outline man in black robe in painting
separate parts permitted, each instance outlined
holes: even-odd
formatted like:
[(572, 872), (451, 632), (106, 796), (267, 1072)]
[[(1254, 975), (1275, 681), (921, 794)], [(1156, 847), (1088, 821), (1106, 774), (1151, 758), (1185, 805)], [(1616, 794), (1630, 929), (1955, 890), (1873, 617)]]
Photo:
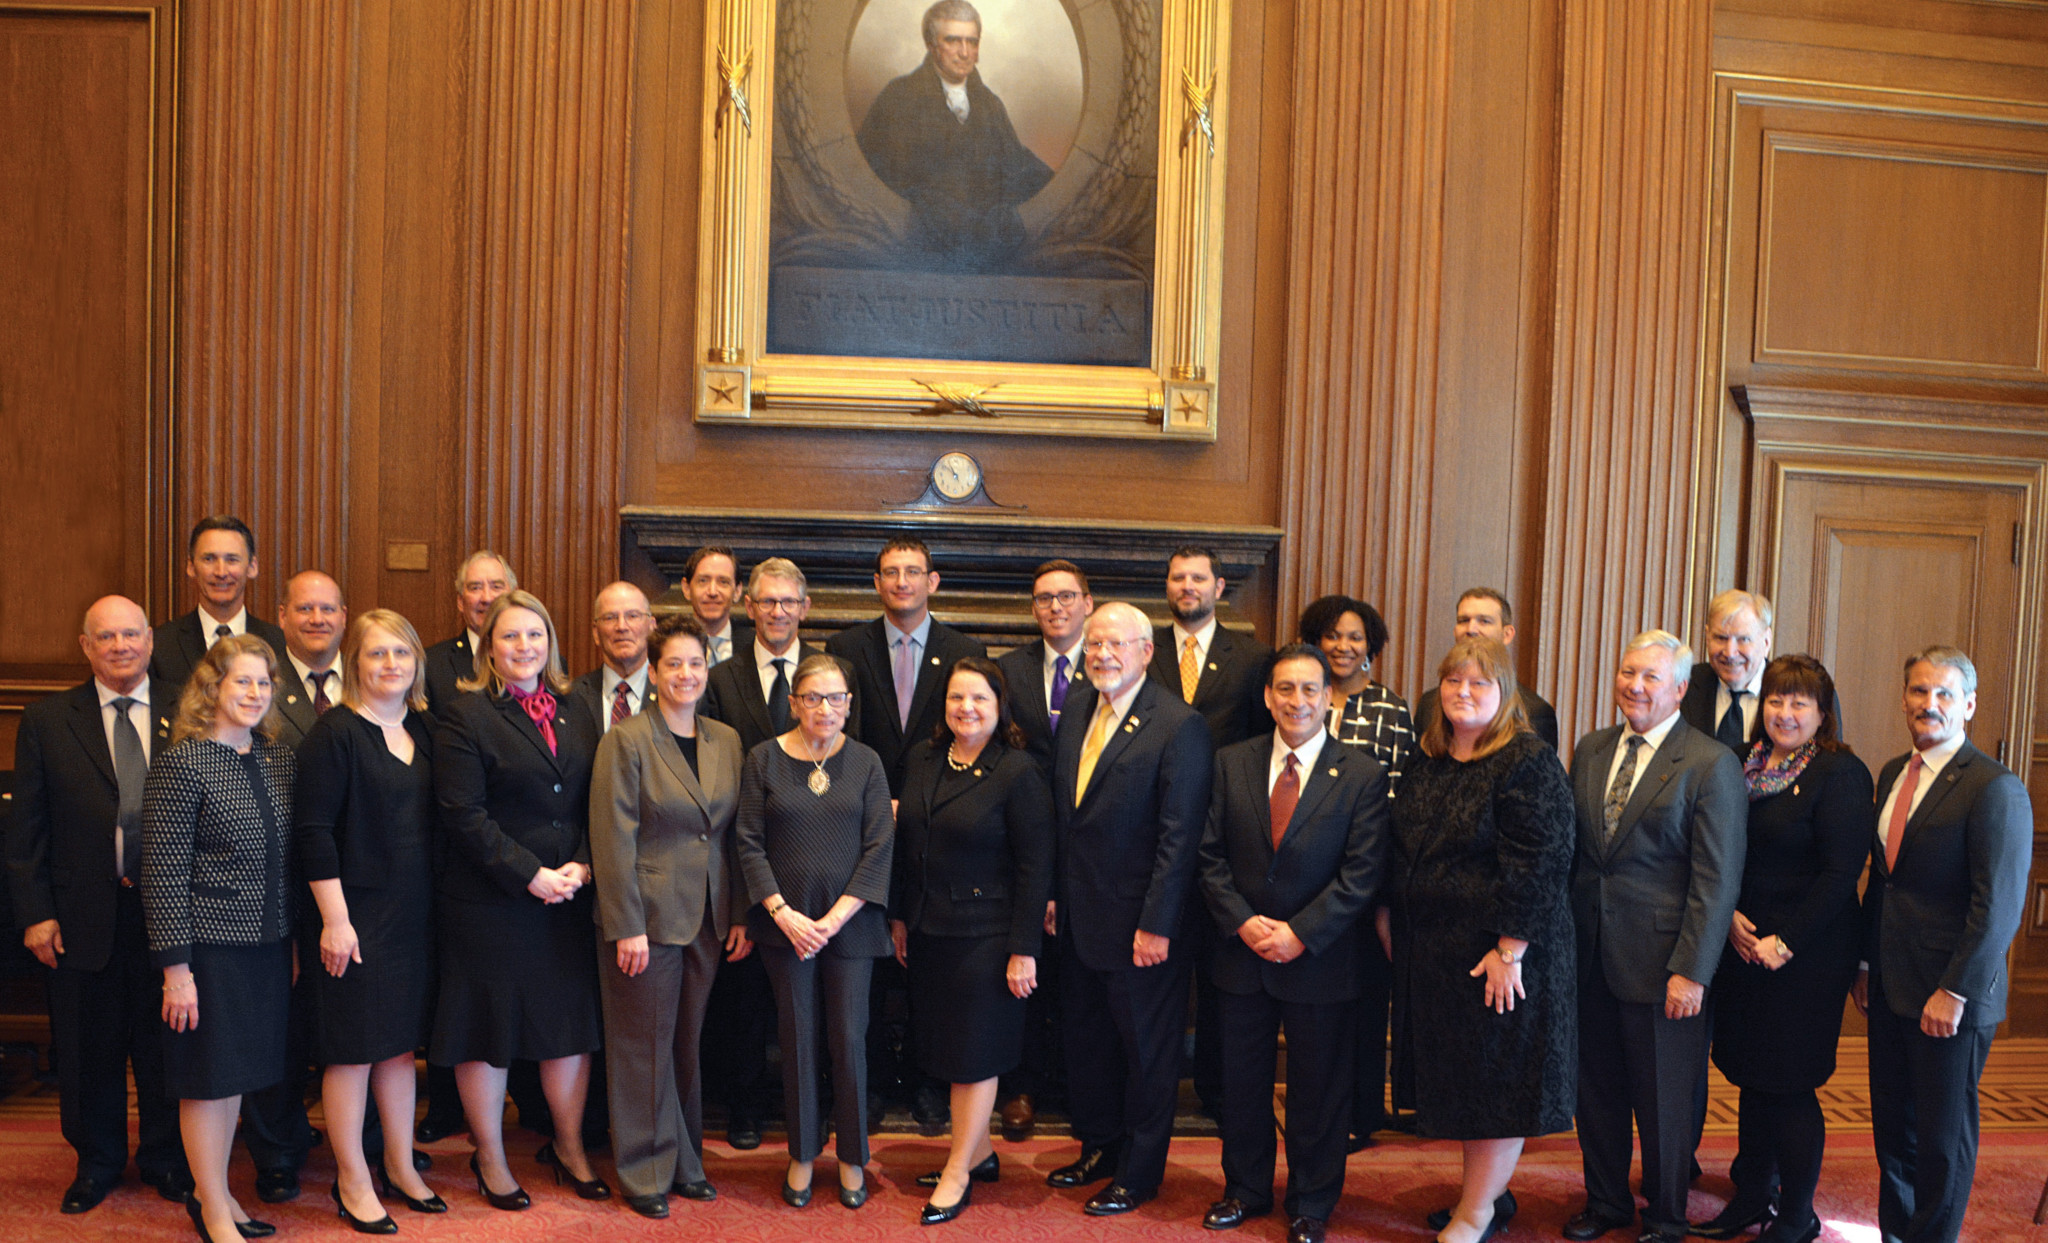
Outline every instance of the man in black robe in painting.
[(1018, 207), (1048, 184), (1053, 170), (1019, 142), (1002, 102), (983, 83), (976, 69), (982, 20), (967, 0), (940, 0), (925, 11), (922, 26), (928, 56), (918, 68), (888, 83), (872, 104), (858, 132), (857, 142), (876, 175), (912, 206), (911, 249), (933, 268), (950, 271), (1000, 271), (1022, 246), (1025, 232)]

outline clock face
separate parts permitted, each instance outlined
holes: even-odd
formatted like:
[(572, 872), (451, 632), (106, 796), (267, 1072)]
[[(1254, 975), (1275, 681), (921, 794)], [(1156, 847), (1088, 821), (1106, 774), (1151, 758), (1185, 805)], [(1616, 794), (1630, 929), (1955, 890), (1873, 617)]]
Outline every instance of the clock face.
[(973, 495), (981, 484), (981, 469), (979, 463), (965, 452), (951, 452), (942, 456), (934, 463), (931, 474), (932, 484), (941, 496), (952, 501), (962, 501)]

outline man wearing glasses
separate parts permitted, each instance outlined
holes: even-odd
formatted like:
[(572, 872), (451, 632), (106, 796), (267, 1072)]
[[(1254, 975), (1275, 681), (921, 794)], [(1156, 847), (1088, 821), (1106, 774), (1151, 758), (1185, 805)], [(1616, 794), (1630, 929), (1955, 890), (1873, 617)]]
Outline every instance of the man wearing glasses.
[(601, 667), (576, 679), (571, 694), (591, 715), (601, 735), (638, 712), (648, 710), (654, 702), (648, 654), (653, 615), (647, 597), (636, 585), (621, 581), (607, 585), (598, 595), (593, 606), (592, 638), (601, 655)]

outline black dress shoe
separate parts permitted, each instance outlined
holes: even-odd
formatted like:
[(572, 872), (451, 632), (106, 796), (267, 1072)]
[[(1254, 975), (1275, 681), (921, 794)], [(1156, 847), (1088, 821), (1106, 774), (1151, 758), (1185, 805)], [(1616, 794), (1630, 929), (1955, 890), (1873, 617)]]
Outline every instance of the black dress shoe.
[(502, 1195), (490, 1191), (480, 1171), (479, 1159), (474, 1154), (469, 1162), (479, 1192), (492, 1208), (507, 1211), (520, 1211), (529, 1208), (531, 1204), (529, 1194), (515, 1184), (514, 1191)]
[(1120, 1154), (1112, 1147), (1093, 1148), (1084, 1146), (1079, 1159), (1071, 1164), (1057, 1168), (1046, 1177), (1048, 1185), (1058, 1188), (1075, 1188), (1113, 1177)]
[(141, 1174), (141, 1181), (155, 1190), (161, 1198), (176, 1203), (183, 1203), (192, 1193), (194, 1185), (189, 1172), (174, 1170), (172, 1171), (148, 1172)]
[(1690, 1227), (1693, 1235), (1712, 1240), (1732, 1240), (1752, 1229), (1767, 1226), (1776, 1219), (1776, 1211), (1773, 1205), (1768, 1202), (1756, 1209), (1731, 1203), (1714, 1217)]
[(431, 1193), (424, 1199), (415, 1199), (396, 1187), (381, 1165), (372, 1168), (383, 1197), (399, 1199), (412, 1212), (427, 1214), (437, 1214), (449, 1212), (449, 1205), (437, 1194)]
[(398, 1230), (397, 1224), (388, 1213), (375, 1220), (359, 1219), (347, 1210), (342, 1198), (338, 1182), (331, 1185), (331, 1194), (340, 1217), (357, 1233), (381, 1235), (397, 1234)]
[(669, 1215), (669, 1207), (666, 1194), (654, 1193), (646, 1195), (623, 1194), (622, 1199), (626, 1207), (640, 1215), (652, 1219), (666, 1219)]
[(736, 1150), (756, 1150), (762, 1143), (760, 1119), (750, 1112), (734, 1110), (729, 1119), (726, 1135), (728, 1144)]
[(1112, 1216), (1131, 1212), (1155, 1196), (1156, 1192), (1138, 1193), (1118, 1183), (1112, 1183), (1084, 1204), (1084, 1213), (1091, 1216)]
[(1638, 1243), (1684, 1243), (1686, 1234), (1654, 1229), (1645, 1229), (1639, 1237)]
[(972, 1190), (972, 1181), (965, 1185), (959, 1198), (951, 1205), (940, 1207), (928, 1202), (920, 1209), (919, 1224), (923, 1226), (941, 1224), (957, 1218), (971, 1202)]
[(1325, 1220), (1307, 1216), (1296, 1216), (1290, 1220), (1288, 1232), (1288, 1243), (1325, 1243)]
[(432, 1168), (432, 1155), (414, 1148), (412, 1152), (412, 1162), (415, 1172), (424, 1173)]
[(717, 1199), (717, 1190), (709, 1181), (703, 1179), (685, 1183), (679, 1182), (672, 1185), (670, 1192), (685, 1199), (698, 1202), (709, 1202)]
[(1354, 1154), (1377, 1145), (1377, 1139), (1371, 1134), (1351, 1135), (1347, 1140), (1346, 1147), (1347, 1154)]
[[(968, 1170), (969, 1180), (991, 1183), (997, 1182), (1000, 1177), (1000, 1165), (999, 1154), (992, 1152), (990, 1156)], [(944, 1170), (938, 1170), (919, 1175), (915, 1181), (918, 1186), (929, 1188), (938, 1187)]]
[[(254, 1219), (234, 1223), (241, 1239), (263, 1238), (276, 1234), (276, 1225)], [(184, 1202), (187, 1212), (201, 1237), (212, 1242), (204, 1224), (201, 1202), (195, 1195), (187, 1198)]]
[(421, 1144), (430, 1144), (464, 1132), (467, 1128), (466, 1121), (460, 1118), (452, 1119), (438, 1119), (429, 1115), (416, 1124), (414, 1135), (415, 1142)]
[(1630, 1224), (1629, 1220), (1612, 1218), (1589, 1207), (1565, 1222), (1561, 1230), (1562, 1237), (1577, 1243), (1583, 1243)]
[(1271, 1204), (1261, 1207), (1250, 1206), (1236, 1197), (1227, 1196), (1210, 1206), (1203, 1217), (1202, 1224), (1205, 1229), (1220, 1231), (1234, 1229), (1250, 1218), (1261, 1216), (1271, 1212)]
[(594, 1177), (588, 1180), (580, 1180), (573, 1175), (556, 1152), (553, 1143), (544, 1144), (536, 1154), (536, 1159), (539, 1163), (552, 1169), (556, 1184), (561, 1185), (565, 1182), (573, 1188), (579, 1197), (588, 1200), (602, 1200), (610, 1197), (611, 1191), (603, 1179)]
[(79, 1175), (64, 1193), (61, 1204), (61, 1212), (65, 1214), (81, 1214), (92, 1210), (104, 1199), (114, 1185), (112, 1180), (102, 1180), (86, 1175)]
[(1794, 1234), (1782, 1229), (1784, 1223), (1781, 1219), (1768, 1226), (1759, 1234), (1756, 1243), (1815, 1243), (1821, 1232), (1821, 1223), (1816, 1216), (1805, 1231)]
[(297, 1198), (301, 1193), (301, 1185), (298, 1172), (290, 1167), (258, 1171), (255, 1186), (259, 1199), (266, 1203), (276, 1204), (288, 1202)]
[[(1494, 1221), (1503, 1225), (1518, 1212), (1518, 1204), (1511, 1190), (1503, 1192), (1494, 1202)], [(1440, 1232), (1448, 1226), (1455, 1210), (1455, 1205), (1432, 1212), (1426, 1219), (1426, 1223), (1432, 1230)]]
[(849, 1188), (842, 1183), (838, 1189), (838, 1198), (843, 1207), (851, 1210), (860, 1208), (866, 1203), (869, 1195), (864, 1172), (861, 1186)]

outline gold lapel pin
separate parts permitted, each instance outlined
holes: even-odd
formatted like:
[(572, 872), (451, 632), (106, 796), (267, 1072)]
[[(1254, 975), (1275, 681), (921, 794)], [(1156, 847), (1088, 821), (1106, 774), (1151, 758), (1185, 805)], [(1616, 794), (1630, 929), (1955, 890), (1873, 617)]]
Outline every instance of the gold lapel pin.
[(935, 655), (930, 658), (930, 663), (935, 666), (941, 664), (941, 659)]
[(1327, 775), (1333, 778), (1338, 777), (1338, 770), (1335, 768), (1331, 768), (1327, 770)]
[(1212, 671), (1218, 670), (1219, 666), (1215, 662), (1210, 662), (1207, 667)]
[(983, 770), (980, 768), (976, 768), (972, 770), (972, 775), (978, 778), (983, 775)]
[(295, 694), (288, 694), (287, 699), (287, 703), (294, 704), (297, 702), (297, 698)]
[(1791, 793), (1796, 796), (1800, 793), (1800, 788), (1796, 783), (1791, 789)]

